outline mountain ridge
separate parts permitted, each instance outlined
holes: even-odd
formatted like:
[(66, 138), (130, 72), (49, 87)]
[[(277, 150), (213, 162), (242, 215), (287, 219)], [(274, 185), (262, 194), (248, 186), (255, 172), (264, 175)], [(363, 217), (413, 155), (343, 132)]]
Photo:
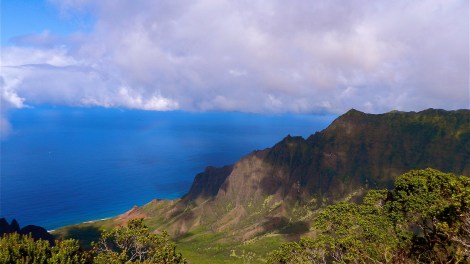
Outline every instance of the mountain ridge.
[[(317, 207), (336, 199), (340, 199), (362, 188), (390, 188), (397, 176), (409, 170), (432, 167), (443, 171), (470, 175), (470, 110), (461, 110), (449, 111), (437, 109), (429, 109), (418, 112), (399, 112), (395, 111), (382, 114), (368, 114), (352, 109), (336, 119), (325, 129), (306, 138), (287, 136), (272, 147), (255, 151), (243, 157), (233, 165), (218, 168), (210, 167), (196, 176), (192, 186), (186, 195), (173, 203), (170, 209), (159, 215), (164, 215), (164, 222), (171, 223), (161, 225), (176, 235), (181, 235), (203, 224), (211, 223), (209, 229), (218, 231), (231, 229), (250, 218), (255, 216), (286, 218), (291, 214), (295, 204)], [(261, 233), (267, 230), (257, 229)]]
[(105, 222), (107, 226), (122, 224), (130, 219), (143, 217), (153, 230), (166, 230), (185, 247), (190, 247), (195, 243), (211, 249), (213, 243), (233, 245), (266, 239), (272, 243), (280, 236), (289, 241), (311, 233), (310, 227), (318, 209), (338, 201), (351, 200), (360, 200), (367, 189), (391, 188), (396, 177), (412, 169), (424, 169), (429, 167), (459, 175), (470, 175), (470, 109), (448, 111), (439, 109), (429, 109), (418, 112), (404, 112), (394, 111), (382, 114), (368, 114), (352, 109), (336, 119), (326, 128), (313, 134), (306, 138), (288, 135), (270, 148), (256, 150), (241, 158), (234, 164), (218, 168), (210, 166), (196, 176), (190, 189), (182, 198), (171, 200), (154, 200), (143, 206), (134, 208), (125, 214)]

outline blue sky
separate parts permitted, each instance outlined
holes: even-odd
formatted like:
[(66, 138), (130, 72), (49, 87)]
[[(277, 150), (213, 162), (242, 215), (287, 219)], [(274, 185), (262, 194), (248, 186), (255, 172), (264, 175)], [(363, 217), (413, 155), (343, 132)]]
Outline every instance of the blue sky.
[(341, 113), (351, 108), (373, 113), (380, 113), (392, 110), (416, 111), (432, 107), (448, 109), (470, 108), (469, 73), (469, 1), (454, 0), (388, 1), (292, 0), (287, 5), (285, 1), (181, 0), (141, 1), (119, 0), (70, 0), (24, 1), (2, 0), (2, 34), (0, 82), (2, 86), (0, 123), (3, 131), (9, 128), (8, 113), (12, 109), (41, 104), (81, 107), (129, 108), (156, 111), (180, 110), (193, 111), (235, 111), (261, 113)]
[(1, 46), (14, 45), (11, 41), (18, 37), (45, 32), (49, 32), (56, 35), (66, 36), (77, 31), (90, 31), (94, 23), (92, 16), (88, 13), (83, 13), (79, 16), (73, 16), (61, 15), (57, 6), (46, 1), (38, 0), (26, 0), (22, 1), (14, 0), (2, 0), (1, 5)]

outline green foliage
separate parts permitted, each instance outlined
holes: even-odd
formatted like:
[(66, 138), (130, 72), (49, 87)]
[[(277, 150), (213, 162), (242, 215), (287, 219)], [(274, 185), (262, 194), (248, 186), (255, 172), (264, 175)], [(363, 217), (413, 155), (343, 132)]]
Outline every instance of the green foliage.
[(326, 263), (329, 259), (339, 263), (347, 262), (388, 263), (392, 262), (393, 256), (399, 245), (399, 240), (395, 235), (392, 223), (382, 209), (373, 205), (360, 205), (352, 203), (340, 203), (328, 207), (320, 213), (314, 224), (317, 234), (316, 238), (303, 238), (298, 242), (291, 242), (286, 244), (270, 256), (268, 263)]
[(57, 245), (51, 248), (51, 255), (50, 259), (48, 263), (61, 264), (78, 264), (82, 263), (83, 264), (91, 262), (91, 255), (87, 252), (83, 251), (80, 247), (78, 241), (73, 239), (66, 239), (68, 240), (56, 241)]
[(180, 263), (186, 262), (182, 255), (176, 252), (176, 245), (170, 241), (169, 236), (166, 232), (159, 234), (151, 233), (147, 227), (143, 224), (143, 219), (135, 219), (129, 221), (127, 227), (116, 228), (110, 231), (103, 231), (102, 235), (99, 241), (93, 245), (93, 251), (97, 254), (95, 258), (95, 263)]
[(100, 240), (94, 246), (93, 252), (95, 253), (94, 259), (91, 253), (81, 249), (77, 240), (72, 239), (57, 241), (55, 246), (50, 246), (48, 241), (40, 240), (34, 241), (32, 237), (18, 234), (17, 233), (7, 234), (0, 239), (0, 263), (6, 263), (61, 264), (114, 263), (146, 263), (150, 264), (165, 263), (187, 263), (181, 254), (175, 252), (176, 245), (171, 242), (167, 233), (163, 233), (158, 235), (150, 232), (148, 228), (143, 224), (143, 218), (129, 221), (128, 226), (114, 229), (111, 231), (103, 231)]
[(464, 176), (458, 177), (452, 174), (430, 169), (415, 171), (411, 171), (398, 177), (395, 184), (395, 189), (390, 192), (391, 197), (387, 205), (388, 212), (397, 226), (407, 230), (414, 230), (413, 244), (411, 250), (418, 260), (428, 262), (442, 262), (457, 261), (470, 258), (470, 231), (469, 227), (470, 207), (470, 179)]
[(399, 242), (395, 235), (392, 223), (384, 213), (381, 207), (368, 205), (360, 205), (352, 203), (340, 203), (329, 207), (321, 213), (314, 225), (314, 226), (322, 235), (318, 237), (323, 240), (327, 240), (329, 246), (328, 250), (331, 254), (332, 258), (337, 262), (350, 261), (361, 259), (365, 262), (378, 262), (387, 263), (391, 261), (393, 253), (397, 248)]
[(299, 263), (304, 264), (311, 263), (326, 263), (327, 251), (332, 249), (333, 243), (330, 237), (324, 236), (318, 239), (314, 239), (307, 237), (301, 238), (299, 242), (289, 242), (284, 244), (277, 250), (271, 252), (267, 259), (267, 263)]
[(91, 263), (91, 255), (81, 250), (78, 245), (78, 241), (72, 240), (57, 241), (55, 246), (51, 247), (48, 241), (42, 240), (34, 241), (29, 235), (20, 235), (16, 233), (4, 235), (0, 240), (0, 263), (30, 263), (41, 264), (45, 263), (52, 264), (80, 264)]
[(344, 203), (328, 206), (316, 219), (314, 225), (317, 235), (313, 238), (303, 238), (298, 242), (287, 243), (269, 255), (268, 263), (324, 263), (328, 262), (343, 263), (406, 263), (410, 262), (443, 263), (470, 262), (470, 178), (443, 173), (433, 169), (421, 170), (411, 171), (398, 177), (393, 190), (375, 190), (369, 191), (363, 200), (363, 204)]

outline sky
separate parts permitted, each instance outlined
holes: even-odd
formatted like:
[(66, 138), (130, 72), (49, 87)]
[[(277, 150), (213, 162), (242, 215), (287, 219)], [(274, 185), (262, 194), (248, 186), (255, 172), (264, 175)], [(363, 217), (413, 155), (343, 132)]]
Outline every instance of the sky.
[(163, 111), (173, 110), (196, 111), (236, 111), (258, 113), (341, 113), (352, 108), (371, 113), (380, 113), (394, 110), (417, 111), (429, 108), (457, 109), (470, 108), (469, 0), (377, 0), (294, 0), (290, 1), (236, 0), (142, 0), (138, 1), (112, 0), (1, 0), (1, 60), (0, 64), (1, 104), (1, 126), (4, 134), (10, 129), (8, 111), (42, 104), (81, 107), (101, 107)]

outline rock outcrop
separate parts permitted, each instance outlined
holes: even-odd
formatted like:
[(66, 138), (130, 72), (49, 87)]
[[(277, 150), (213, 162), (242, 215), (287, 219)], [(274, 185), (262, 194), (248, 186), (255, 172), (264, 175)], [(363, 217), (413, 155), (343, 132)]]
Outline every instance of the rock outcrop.
[(28, 225), (20, 229), (20, 227), (18, 223), (14, 218), (11, 223), (9, 225), (5, 218), (0, 218), (0, 237), (1, 237), (5, 234), (12, 233), (16, 233), (24, 235), (31, 235), (31, 237), (35, 240), (40, 240), (38, 239), (49, 241), (50, 245), (54, 245), (54, 238), (52, 235), (47, 232), (47, 230), (42, 227), (33, 225)]

